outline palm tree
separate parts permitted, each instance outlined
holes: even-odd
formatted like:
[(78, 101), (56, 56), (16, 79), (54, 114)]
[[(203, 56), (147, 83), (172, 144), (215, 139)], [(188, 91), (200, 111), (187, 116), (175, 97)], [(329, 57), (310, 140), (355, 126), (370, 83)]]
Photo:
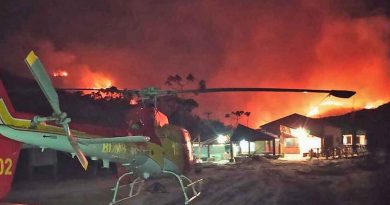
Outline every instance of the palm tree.
[(249, 126), (249, 117), (251, 113), (252, 112), (245, 112), (244, 115), (247, 116), (247, 126)]
[(244, 115), (247, 116), (247, 124), (248, 126), (249, 117), (251, 113), (252, 112), (238, 111), (233, 111), (230, 113), (225, 114), (225, 116), (226, 118), (235, 117), (236, 121), (236, 125), (238, 125), (239, 120), (243, 114)]

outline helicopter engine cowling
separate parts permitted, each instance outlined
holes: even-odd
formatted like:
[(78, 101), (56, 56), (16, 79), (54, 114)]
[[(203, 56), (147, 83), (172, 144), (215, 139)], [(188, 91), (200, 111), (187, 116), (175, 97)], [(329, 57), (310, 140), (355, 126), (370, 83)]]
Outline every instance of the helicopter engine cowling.
[(169, 171), (177, 173), (184, 173), (190, 171), (194, 162), (193, 153), (191, 143), (191, 139), (188, 131), (180, 127), (173, 125), (164, 125), (166, 126), (156, 128), (156, 134), (160, 137), (162, 146), (164, 151), (163, 158), (164, 156), (164, 165), (163, 169)]
[(150, 143), (154, 144), (152, 149), (161, 149), (163, 161), (161, 169), (178, 173), (184, 173), (190, 171), (194, 162), (193, 154), (190, 135), (188, 131), (181, 127), (169, 124), (166, 116), (155, 108), (151, 107), (147, 107), (143, 108), (139, 107), (132, 110), (127, 114), (127, 123), (130, 134), (146, 136), (150, 137)]

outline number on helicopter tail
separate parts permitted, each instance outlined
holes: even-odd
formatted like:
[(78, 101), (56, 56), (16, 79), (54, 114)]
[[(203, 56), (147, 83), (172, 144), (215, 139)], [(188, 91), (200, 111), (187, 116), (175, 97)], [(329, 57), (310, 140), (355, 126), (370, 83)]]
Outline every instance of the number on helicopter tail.
[(8, 158), (0, 158), (0, 175), (12, 175), (12, 168), (13, 164), (12, 159)]

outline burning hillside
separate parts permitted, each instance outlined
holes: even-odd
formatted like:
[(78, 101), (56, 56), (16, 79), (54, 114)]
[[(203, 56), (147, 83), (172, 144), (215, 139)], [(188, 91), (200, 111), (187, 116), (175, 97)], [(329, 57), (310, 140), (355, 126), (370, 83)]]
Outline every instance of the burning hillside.
[[(13, 1), (2, 3), (4, 8), (3, 29), (0, 53), (3, 57), (0, 67), (28, 76), (27, 71), (22, 61), (29, 50), (34, 49), (51, 72), (61, 69), (68, 71), (67, 77), (55, 82), (57, 87), (107, 87), (114, 85), (120, 88), (138, 88), (150, 86), (161, 87), (168, 75), (177, 74), (183, 75), (189, 73), (206, 80), (209, 87), (275, 87), (329, 89), (346, 89), (358, 91), (356, 97), (350, 100), (342, 100), (330, 98), (324, 99), (325, 95), (293, 94), (221, 94), (204, 97), (196, 97), (200, 104), (199, 113), (212, 111), (211, 118), (224, 118), (225, 114), (235, 110), (246, 110), (252, 113), (248, 124), (255, 127), (267, 121), (295, 112), (321, 117), (334, 109), (346, 111), (367, 106), (377, 106), (390, 100), (390, 92), (383, 92), (390, 86), (389, 63), (389, 47), (390, 21), (388, 15), (388, 4), (378, 1), (361, 0), (357, 1), (323, 1), (314, 3), (306, 0), (296, 0), (283, 2), (269, 1), (193, 1), (189, 2), (171, 1), (152, 3), (141, 1), (117, 2), (105, 1), (98, 4), (87, 1), (43, 1), (20, 5)], [(336, 103), (331, 105), (326, 103), (331, 101)], [(20, 17), (16, 13), (24, 13)]]

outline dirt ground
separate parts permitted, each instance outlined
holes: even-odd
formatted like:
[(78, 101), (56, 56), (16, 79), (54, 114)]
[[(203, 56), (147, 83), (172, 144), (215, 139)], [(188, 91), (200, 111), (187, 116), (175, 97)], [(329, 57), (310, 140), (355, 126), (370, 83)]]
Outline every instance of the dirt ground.
[[(359, 158), (351, 159), (317, 160), (294, 161), (272, 160), (261, 158), (247, 159), (239, 163), (227, 165), (209, 165), (204, 167), (201, 174), (192, 173), (188, 176), (192, 179), (204, 178), (202, 194), (191, 203), (195, 205), (224, 204), (276, 204), (314, 204), (318, 205), (327, 204), (388, 204), (390, 192), (390, 170), (389, 165), (377, 163), (370, 159)], [(115, 182), (114, 176), (83, 179), (61, 180), (56, 181), (44, 180), (14, 183), (13, 189), (6, 201), (13, 203), (36, 204), (48, 205), (54, 204), (58, 205), (109, 204), (112, 198), (111, 188)], [(179, 189), (178, 182), (168, 177), (160, 179), (147, 181), (141, 194), (133, 199), (119, 204), (138, 205), (146, 205), (161, 204), (165, 205), (176, 204), (184, 204), (184, 198)], [(150, 188), (157, 181), (166, 187), (164, 192), (151, 193)]]

